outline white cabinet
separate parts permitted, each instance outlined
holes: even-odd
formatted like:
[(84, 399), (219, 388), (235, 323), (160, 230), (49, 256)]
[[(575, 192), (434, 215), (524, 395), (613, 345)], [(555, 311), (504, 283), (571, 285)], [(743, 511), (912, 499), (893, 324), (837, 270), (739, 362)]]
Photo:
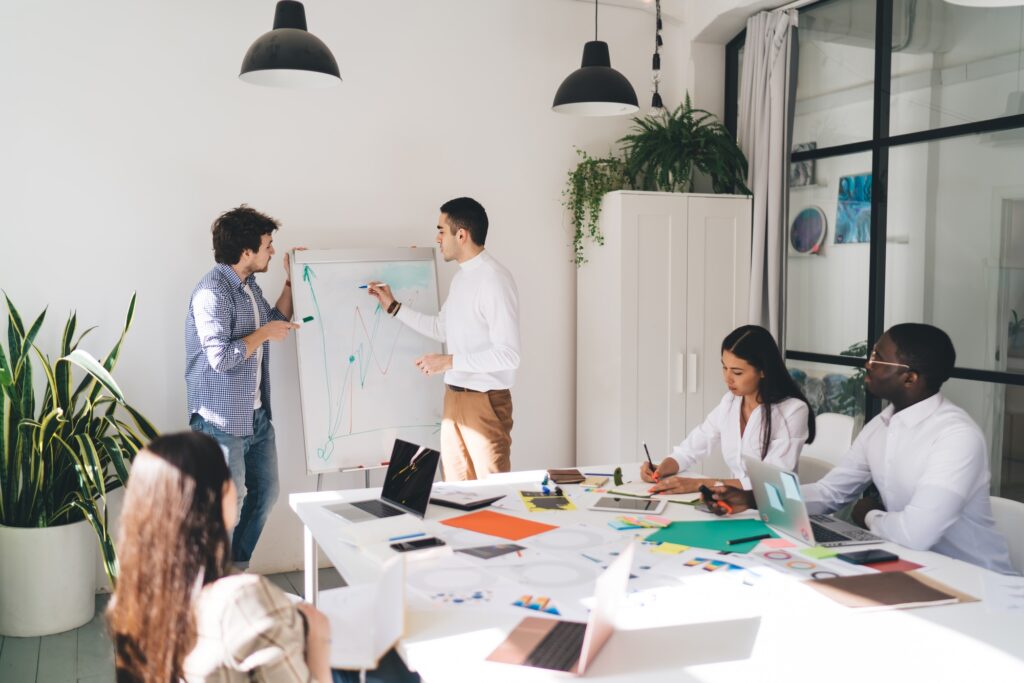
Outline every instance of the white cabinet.
[[(747, 322), (751, 240), (751, 202), (744, 196), (619, 191), (608, 194), (602, 203), (601, 227), (606, 243), (587, 248), (588, 261), (577, 272), (577, 461), (579, 465), (643, 460), (641, 441), (646, 441), (655, 460), (665, 456), (720, 400), (726, 389), (721, 377), (720, 344), (726, 333)], [(720, 455), (704, 463), (703, 472), (712, 476), (728, 474)]]

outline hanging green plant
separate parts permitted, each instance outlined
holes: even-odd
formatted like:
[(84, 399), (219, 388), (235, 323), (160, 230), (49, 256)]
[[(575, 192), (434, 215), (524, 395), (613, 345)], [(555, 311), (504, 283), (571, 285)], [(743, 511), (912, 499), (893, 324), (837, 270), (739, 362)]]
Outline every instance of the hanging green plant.
[(604, 243), (599, 224), (602, 197), (609, 192), (626, 189), (669, 192), (694, 191), (694, 176), (699, 172), (709, 176), (714, 193), (751, 194), (746, 186), (747, 160), (724, 125), (709, 112), (693, 108), (688, 93), (683, 103), (672, 112), (633, 118), (632, 133), (618, 140), (622, 147), (621, 156), (613, 153), (601, 158), (590, 157), (584, 150), (577, 150), (580, 160), (574, 170), (569, 173), (567, 186), (563, 193), (563, 205), (570, 211), (575, 231), (573, 241), (574, 257), (577, 267), (587, 262), (584, 252), (584, 240), (588, 237), (599, 245)]
[(571, 212), (574, 229), (573, 244), (575, 264), (579, 266), (587, 262), (584, 252), (584, 238), (588, 237), (597, 244), (603, 244), (604, 239), (599, 226), (600, 209), (602, 198), (607, 193), (629, 187), (623, 160), (613, 155), (600, 158), (591, 157), (583, 150), (576, 150), (581, 159), (573, 171), (568, 174), (568, 184), (563, 193), (563, 205)]
[(729, 131), (712, 113), (693, 107), (688, 93), (683, 103), (673, 111), (658, 115), (633, 118), (632, 133), (620, 139), (625, 157), (626, 173), (631, 185), (637, 189), (653, 191), (676, 192), (682, 191), (693, 192), (695, 170), (705, 174), (710, 178), (714, 193), (732, 193), (751, 194), (745, 183), (747, 172), (747, 161)]

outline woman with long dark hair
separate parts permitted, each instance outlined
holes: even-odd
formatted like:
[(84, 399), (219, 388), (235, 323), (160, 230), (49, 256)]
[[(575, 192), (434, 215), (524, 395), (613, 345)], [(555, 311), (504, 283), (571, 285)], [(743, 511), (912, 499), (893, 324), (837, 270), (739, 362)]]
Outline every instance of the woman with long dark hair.
[[(728, 390), (719, 405), (653, 471), (646, 462), (641, 465), (641, 475), (644, 480), (653, 483), (652, 493), (689, 493), (697, 490), (701, 484), (711, 485), (724, 483), (736, 487), (749, 488), (742, 457), (752, 456), (795, 472), (803, 444), (812, 442), (815, 434), (815, 418), (807, 400), (787, 371), (779, 348), (768, 330), (754, 325), (746, 325), (738, 328), (724, 338), (721, 349), (723, 378)], [(719, 444), (733, 478), (728, 480), (673, 476), (709, 456)]]
[[(106, 616), (115, 648), (115, 663), (118, 683), (231, 683), (244, 681), (333, 683), (359, 679), (355, 672), (332, 671), (329, 665), (330, 625), (326, 616), (307, 603), (296, 604), (269, 580), (257, 574), (231, 574), (230, 531), (235, 524), (237, 495), (222, 449), (211, 437), (196, 431), (160, 436), (139, 453), (134, 462), (124, 504), (119, 545), (120, 576)], [(391, 652), (383, 665), (394, 668), (389, 676), (368, 680), (407, 680), (410, 675)]]

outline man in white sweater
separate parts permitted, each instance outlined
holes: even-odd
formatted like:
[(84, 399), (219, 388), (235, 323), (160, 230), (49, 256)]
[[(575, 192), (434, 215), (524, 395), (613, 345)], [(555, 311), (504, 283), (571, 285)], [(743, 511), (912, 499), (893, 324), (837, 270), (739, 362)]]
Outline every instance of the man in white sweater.
[(484, 250), (488, 227), (486, 211), (476, 200), (463, 197), (450, 200), (441, 206), (436, 239), (445, 261), (457, 261), (460, 267), (451, 284), (448, 297), (437, 316), (429, 316), (410, 309), (397, 302), (387, 284), (376, 282), (369, 283), (368, 292), (377, 299), (383, 309), (416, 332), (447, 344), (447, 354), (428, 354), (416, 360), (417, 367), (426, 375), (444, 372), (446, 385), (441, 433), (441, 454), (445, 481), (464, 480), (510, 470), (512, 415), (511, 389), (520, 360), (520, 340), (518, 318), (518, 293), (512, 274)]

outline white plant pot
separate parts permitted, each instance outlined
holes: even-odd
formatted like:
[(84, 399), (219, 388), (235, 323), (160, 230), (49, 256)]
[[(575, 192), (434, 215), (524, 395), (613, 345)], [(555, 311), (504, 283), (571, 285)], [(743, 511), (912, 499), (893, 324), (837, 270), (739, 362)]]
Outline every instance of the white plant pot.
[(95, 571), (97, 542), (92, 528), (86, 520), (72, 524), (45, 528), (24, 528), (0, 526), (0, 635), (22, 637), (40, 636), (74, 629), (90, 621), (95, 613)]

